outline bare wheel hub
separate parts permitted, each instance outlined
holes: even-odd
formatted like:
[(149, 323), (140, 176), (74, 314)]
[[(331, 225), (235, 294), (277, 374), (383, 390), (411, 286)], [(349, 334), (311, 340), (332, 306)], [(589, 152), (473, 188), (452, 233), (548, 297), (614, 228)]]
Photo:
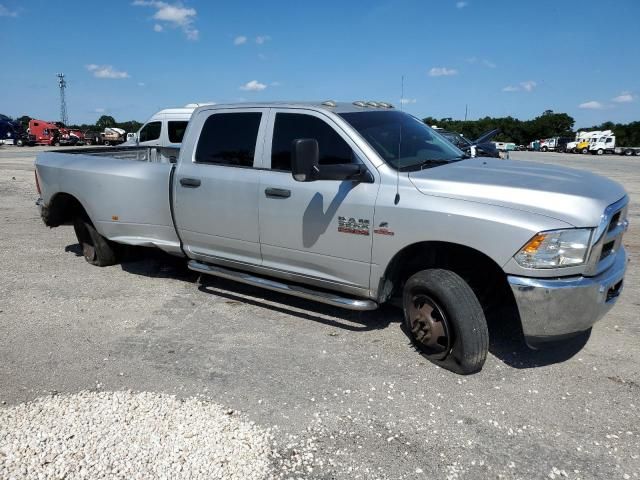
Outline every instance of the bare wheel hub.
[(447, 318), (442, 309), (431, 297), (423, 293), (417, 293), (412, 295), (412, 299), (408, 311), (410, 329), (415, 339), (422, 347), (426, 355), (438, 359), (444, 359), (451, 349), (449, 327)]

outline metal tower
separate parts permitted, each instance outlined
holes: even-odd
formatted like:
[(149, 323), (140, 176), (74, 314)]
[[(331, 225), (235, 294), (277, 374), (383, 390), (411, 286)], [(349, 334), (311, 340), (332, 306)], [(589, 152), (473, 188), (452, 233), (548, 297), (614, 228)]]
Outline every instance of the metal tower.
[(65, 94), (66, 84), (64, 72), (56, 74), (59, 80), (58, 83), (60, 91), (60, 121), (66, 126), (68, 122), (66, 103)]

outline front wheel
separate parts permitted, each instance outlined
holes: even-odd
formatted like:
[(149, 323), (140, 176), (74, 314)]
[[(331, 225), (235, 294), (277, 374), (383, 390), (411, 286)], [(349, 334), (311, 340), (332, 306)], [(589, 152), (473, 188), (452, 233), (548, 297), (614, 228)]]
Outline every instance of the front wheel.
[(589, 151), (587, 148), (583, 148), (581, 151), (582, 154), (586, 154), (590, 152)]
[(489, 340), (486, 320), (480, 302), (471, 288), (460, 276), (453, 272), (441, 269), (427, 269), (419, 272), (410, 277), (404, 286), (403, 295), (404, 326), (415, 347), (431, 362), (453, 372), (461, 374), (470, 374), (481, 370), (487, 357)]
[(597, 151), (597, 155), (603, 155), (604, 152), (603, 149), (598, 149)]
[(100, 267), (114, 265), (117, 261), (116, 254), (113, 243), (98, 233), (93, 225), (88, 219), (81, 217), (76, 217), (74, 221), (74, 229), (84, 257), (87, 262)]

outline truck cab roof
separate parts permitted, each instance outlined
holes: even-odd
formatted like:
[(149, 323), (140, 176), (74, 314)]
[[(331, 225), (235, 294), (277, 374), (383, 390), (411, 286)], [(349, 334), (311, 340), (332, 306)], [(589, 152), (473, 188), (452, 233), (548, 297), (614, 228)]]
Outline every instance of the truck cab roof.
[(307, 109), (319, 111), (329, 111), (337, 114), (361, 112), (366, 111), (380, 111), (395, 110), (392, 104), (385, 102), (362, 101), (348, 102), (337, 102), (329, 100), (325, 101), (282, 101), (260, 102), (251, 102), (201, 105), (194, 110), (224, 109), (247, 108), (294, 108)]

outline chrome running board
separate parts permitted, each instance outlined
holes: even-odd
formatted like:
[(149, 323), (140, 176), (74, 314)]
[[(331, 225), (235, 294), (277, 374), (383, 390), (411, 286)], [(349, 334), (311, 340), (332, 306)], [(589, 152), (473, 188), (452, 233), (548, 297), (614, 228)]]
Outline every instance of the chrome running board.
[(200, 262), (191, 259), (188, 263), (188, 268), (194, 271), (223, 278), (285, 294), (351, 310), (364, 311), (373, 310), (377, 308), (378, 304), (372, 300), (347, 298), (332, 293), (314, 290), (296, 285), (291, 285), (270, 279), (260, 277), (247, 273), (233, 270)]

